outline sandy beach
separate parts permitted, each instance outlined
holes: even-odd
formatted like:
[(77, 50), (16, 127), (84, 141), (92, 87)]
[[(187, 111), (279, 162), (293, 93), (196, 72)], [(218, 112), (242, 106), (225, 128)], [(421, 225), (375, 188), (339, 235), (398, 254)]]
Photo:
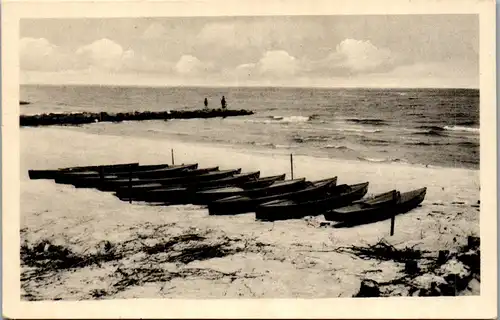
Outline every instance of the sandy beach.
[[(28, 180), (28, 169), (43, 169), (84, 165), (135, 162), (143, 164), (171, 163), (171, 148), (175, 153), (175, 163), (198, 163), (200, 168), (218, 165), (221, 169), (242, 168), (242, 172), (260, 170), (262, 176), (286, 173), (290, 179), (289, 153), (273, 150), (251, 151), (170, 140), (88, 134), (76, 128), (21, 128), (21, 241), (27, 249), (45, 242), (45, 252), (58, 245), (84, 257), (114, 250), (115, 258), (56, 271), (52, 270), (33, 276), (37, 268), (22, 265), (22, 298), (32, 300), (75, 300), (105, 298), (265, 298), (306, 298), (351, 297), (357, 293), (364, 278), (386, 283), (401, 276), (405, 263), (361, 258), (337, 249), (351, 245), (370, 246), (382, 241), (397, 248), (414, 247), (436, 256), (439, 250), (456, 250), (467, 242), (467, 236), (479, 236), (479, 170), (416, 166), (399, 163), (373, 163), (298, 156), (294, 156), (294, 178), (304, 177), (310, 180), (338, 176), (338, 184), (370, 181), (368, 195), (397, 189), (403, 192), (426, 186), (427, 196), (421, 206), (406, 214), (397, 217), (394, 236), (389, 236), (390, 220), (352, 228), (336, 229), (322, 225), (323, 216), (267, 223), (255, 220), (254, 214), (213, 217), (204, 207), (191, 205), (170, 207), (122, 202), (111, 194), (91, 189), (76, 189), (72, 186), (56, 184), (49, 180)], [(146, 250), (174, 239), (185, 239), (174, 245), (187, 246), (193, 242), (212, 245), (221, 244), (221, 255), (207, 259), (174, 261), (165, 258), (165, 254)], [(407, 287), (390, 288), (392, 295), (409, 295)], [(479, 294), (479, 284), (460, 294)]]

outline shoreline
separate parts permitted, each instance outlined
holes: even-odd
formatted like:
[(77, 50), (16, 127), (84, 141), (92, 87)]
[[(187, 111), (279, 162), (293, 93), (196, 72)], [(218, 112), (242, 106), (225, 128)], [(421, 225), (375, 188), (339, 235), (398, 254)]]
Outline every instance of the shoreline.
[[(336, 229), (320, 226), (323, 216), (270, 223), (256, 221), (253, 214), (229, 216), (209, 216), (204, 207), (190, 205), (165, 207), (123, 202), (109, 194), (91, 189), (79, 189), (45, 180), (28, 180), (27, 169), (45, 169), (78, 165), (116, 163), (131, 160), (145, 164), (171, 162), (170, 149), (175, 148), (175, 164), (198, 162), (201, 168), (219, 164), (222, 169), (242, 167), (243, 171), (261, 170), (261, 176), (286, 173), (289, 180), (289, 157), (274, 153), (265, 154), (177, 141), (90, 134), (62, 128), (22, 128), (21, 134), (21, 239), (28, 249), (41, 243), (47, 248), (66, 248), (77, 257), (87, 254), (100, 254), (109, 248), (123, 255), (101, 263), (80, 268), (56, 270), (52, 276), (21, 281), (26, 300), (63, 299), (150, 298), (206, 298), (210, 297), (231, 298), (245, 297), (284, 298), (352, 297), (359, 291), (362, 281), (367, 278), (379, 282), (390, 281), (403, 274), (401, 262), (365, 260), (335, 251), (340, 247), (354, 245), (373, 245), (384, 239), (399, 249), (415, 246), (419, 249), (431, 251), (436, 257), (439, 250), (453, 250), (466, 243), (469, 235), (479, 234), (479, 209), (474, 206), (479, 198), (479, 170), (416, 167), (402, 164), (384, 164), (313, 158), (305, 156), (295, 156), (294, 177), (302, 176), (312, 180), (337, 175), (339, 184), (370, 181), (368, 194), (382, 192), (395, 188), (403, 191), (427, 185), (428, 193), (421, 207), (396, 218), (395, 236), (389, 237), (390, 221), (383, 221), (354, 228)], [(154, 247), (188, 235), (202, 238), (200, 246), (222, 246), (223, 255), (182, 263), (171, 261), (170, 253), (145, 254), (141, 243)], [(135, 274), (141, 269), (139, 282), (122, 288), (115, 286)], [(34, 272), (32, 267), (22, 266), (24, 276)], [(193, 245), (182, 241), (176, 244), (181, 249)], [(127, 276), (119, 276), (119, 269)], [(476, 287), (471, 294), (479, 294)], [(170, 274), (167, 279), (159, 274)], [(99, 276), (104, 282), (95, 282)]]
[[(406, 166), (414, 168), (453, 170), (464, 170), (471, 171), (480, 172), (480, 168), (470, 167), (465, 166), (459, 167), (455, 167), (433, 164), (423, 164), (411, 163), (403, 161), (370, 161), (366, 159), (346, 159), (329, 157), (322, 155), (316, 155), (312, 156), (305, 154), (305, 150), (297, 152), (294, 147), (275, 147), (271, 148), (265, 145), (251, 145), (251, 144), (240, 146), (234, 144), (205, 141), (195, 141), (183, 138), (184, 137), (168, 134), (162, 136), (146, 135), (142, 136), (126, 135), (122, 135), (111, 132), (99, 132), (98, 136), (121, 137), (129, 137), (127, 138), (155, 141), (164, 141), (166, 136), (173, 141), (173, 145), (191, 145), (214, 148), (221, 151), (230, 149), (238, 153), (248, 153), (273, 156), (280, 155), (287, 157), (292, 153), (294, 157), (309, 157), (323, 161), (328, 161), (340, 163), (348, 162), (354, 164), (364, 164), (385, 165), (390, 166), (394, 165), (399, 166)], [(78, 132), (83, 134), (96, 135), (98, 133), (88, 132), (81, 130), (84, 127), (62, 126), (55, 126), (50, 129), (65, 130), (70, 130), (73, 132)], [(34, 129), (37, 127), (22, 127), (21, 130), (26, 129)], [(156, 120), (147, 120), (151, 122)], [(289, 170), (289, 164), (287, 168)]]

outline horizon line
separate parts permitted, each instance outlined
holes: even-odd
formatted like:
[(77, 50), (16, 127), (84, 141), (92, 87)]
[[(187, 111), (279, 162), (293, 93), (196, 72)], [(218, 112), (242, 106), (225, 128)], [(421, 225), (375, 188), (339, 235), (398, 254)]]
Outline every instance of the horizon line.
[(481, 89), (477, 87), (421, 87), (415, 86), (415, 87), (367, 86), (333, 86), (319, 85), (315, 86), (285, 85), (213, 85), (167, 85), (137, 84), (105, 84), (87, 83), (89, 84), (81, 83), (62, 83), (58, 84), (52, 83), (20, 83), (19, 86), (49, 86), (53, 87), (62, 86), (67, 86), (82, 87), (86, 86), (91, 87), (122, 87), (135, 88), (133, 87), (142, 88), (209, 88), (213, 89), (226, 88), (273, 88), (296, 89), (382, 89), (394, 90), (411, 89), (421, 89), (430, 90), (434, 89), (449, 90), (474, 90), (478, 91)]

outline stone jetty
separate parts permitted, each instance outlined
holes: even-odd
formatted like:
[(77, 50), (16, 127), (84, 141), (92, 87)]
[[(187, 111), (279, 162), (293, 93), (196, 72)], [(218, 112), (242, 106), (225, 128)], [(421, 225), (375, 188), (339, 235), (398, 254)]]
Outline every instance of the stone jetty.
[(113, 122), (132, 121), (155, 120), (160, 120), (183, 119), (225, 117), (252, 115), (255, 112), (248, 110), (228, 110), (218, 109), (184, 110), (176, 110), (155, 112), (147, 111), (142, 112), (112, 113), (103, 112), (97, 113), (81, 112), (83, 113), (62, 113), (58, 114), (54, 113), (35, 115), (20, 115), (20, 126), (39, 126), (62, 125), (77, 125), (88, 124), (98, 122)]

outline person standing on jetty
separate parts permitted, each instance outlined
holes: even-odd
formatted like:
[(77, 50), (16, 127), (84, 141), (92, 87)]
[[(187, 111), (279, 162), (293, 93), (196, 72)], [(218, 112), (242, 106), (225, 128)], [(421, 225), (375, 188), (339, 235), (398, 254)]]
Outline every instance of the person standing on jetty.
[(222, 109), (226, 109), (226, 101), (224, 96), (222, 96), (221, 103)]
[(204, 104), (206, 110), (208, 107), (208, 102), (207, 98), (204, 99)]

